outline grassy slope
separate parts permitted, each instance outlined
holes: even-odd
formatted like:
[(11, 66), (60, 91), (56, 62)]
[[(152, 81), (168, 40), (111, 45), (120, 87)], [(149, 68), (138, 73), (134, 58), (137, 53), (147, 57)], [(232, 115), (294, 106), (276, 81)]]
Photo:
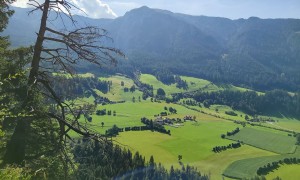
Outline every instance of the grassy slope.
[[(149, 131), (137, 132), (130, 132), (122, 133), (116, 140), (134, 151), (138, 150), (148, 158), (153, 154), (157, 161), (161, 162), (165, 165), (175, 164), (179, 168), (177, 157), (179, 153), (183, 156), (183, 162), (197, 167), (202, 171), (206, 173), (211, 173), (213, 179), (221, 179), (221, 175), (228, 165), (238, 160), (257, 157), (274, 155), (274, 153), (266, 151), (245, 145), (238, 149), (229, 150), (216, 154), (210, 151), (212, 147), (218, 145), (225, 145), (232, 142), (229, 140), (224, 140), (220, 138), (220, 134), (230, 131), (238, 126), (237, 125), (217, 118), (212, 116), (193, 111), (179, 105), (160, 103), (154, 103), (147, 101), (132, 103), (132, 97), (135, 96), (137, 101), (142, 92), (136, 91), (133, 93), (124, 93), (123, 88), (126, 87), (130, 88), (134, 84), (132, 80), (121, 76), (114, 76), (106, 78), (101, 78), (101, 80), (108, 80), (114, 82), (110, 92), (106, 94), (99, 92), (98, 93), (115, 101), (126, 100), (126, 103), (102, 106), (98, 105), (98, 109), (116, 110), (118, 116), (100, 116), (92, 115), (93, 119), (92, 123), (87, 124), (97, 131), (103, 133), (115, 123), (120, 127), (141, 125), (140, 118), (145, 116), (149, 118), (154, 118), (153, 115), (162, 112), (165, 106), (169, 107), (171, 106), (177, 109), (178, 114), (174, 115), (170, 115), (170, 117), (178, 117), (182, 118), (186, 115), (196, 115), (199, 122), (197, 127), (190, 122), (186, 123), (184, 127), (178, 128), (166, 127), (171, 129), (172, 136), (165, 135), (158, 133)], [(189, 77), (180, 77), (188, 82), (189, 86), (188, 91), (195, 90), (202, 88), (208, 91), (220, 90), (222, 88), (229, 88), (214, 85), (208, 81)], [(217, 105), (213, 105), (210, 109), (202, 108), (198, 109), (212, 114), (216, 114), (222, 117), (238, 120), (243, 120), (245, 115), (244, 113), (237, 111), (234, 112), (244, 117), (237, 117), (226, 115), (224, 112), (232, 109), (230, 107)], [(167, 86), (156, 80), (154, 76), (148, 75), (142, 75), (145, 79), (146, 83), (154, 85), (154, 89), (162, 86), (167, 93), (182, 92), (182, 89), (178, 89), (175, 85)], [(290, 127), (296, 129), (300, 129), (299, 122), (280, 118), (278, 123), (274, 124), (286, 127)], [(75, 102), (83, 101), (92, 103), (94, 98), (85, 98)], [(230, 86), (235, 90), (246, 90), (246, 89)], [(239, 165), (237, 167), (231, 171), (239, 171)], [(125, 84), (125, 87), (120, 86), (122, 80)], [(105, 124), (103, 128), (101, 126), (101, 121)], [(215, 110), (217, 108), (220, 110), (217, 114)], [(264, 130), (278, 132), (278, 131), (266, 129)], [(264, 160), (264, 158), (258, 158)]]
[(88, 99), (87, 97), (82, 98), (78, 98), (75, 100), (68, 101), (68, 103), (73, 103), (77, 105), (88, 104), (94, 104), (94, 102), (95, 98), (92, 96), (91, 95)]
[[(133, 92), (124, 92), (124, 88), (126, 87), (129, 88), (134, 84), (133, 80), (130, 79), (123, 76), (110, 76), (112, 77), (102, 78), (98, 78), (101, 80), (108, 81), (112, 81), (112, 85), (110, 90), (109, 92), (105, 94), (97, 90), (97, 94), (98, 94), (101, 96), (109, 98), (112, 101), (121, 101), (123, 100), (128, 101), (132, 101), (132, 99), (134, 96), (137, 101), (139, 96), (140, 97), (142, 98), (142, 92), (141, 92), (136, 89), (136, 91), (132, 93)], [(124, 86), (121, 86), (121, 82), (123, 81), (124, 82)]]
[(229, 136), (228, 138), (230, 139), (242, 141), (247, 144), (263, 149), (277, 153), (282, 154), (292, 153), (295, 151), (296, 145), (295, 147), (296, 139), (297, 138), (286, 135), (289, 133), (284, 134), (274, 133), (270, 131), (266, 131), (259, 129), (247, 127), (241, 129), (239, 133), (238, 133), (233, 136)]
[(263, 156), (274, 155), (273, 153), (251, 147), (246, 145), (239, 149), (233, 149), (220, 153), (214, 153), (210, 150), (217, 145), (226, 145), (233, 142), (232, 141), (220, 138), (220, 134), (237, 127), (235, 124), (221, 120), (212, 121), (210, 120), (202, 120), (197, 123), (191, 122), (186, 122), (183, 127), (177, 128), (168, 127), (171, 131), (171, 136), (148, 131), (138, 132), (131, 132), (121, 133), (115, 140), (119, 142), (134, 151), (138, 151), (145, 155), (147, 159), (153, 154), (157, 162), (161, 162), (167, 166), (175, 165), (175, 167), (180, 167), (178, 161), (178, 154), (183, 156), (182, 162), (185, 164), (189, 164), (197, 167), (202, 172), (212, 175), (212, 179), (221, 179), (221, 175), (224, 169), (232, 162), (245, 158)]
[[(113, 101), (121, 101), (123, 100), (128, 101), (132, 101), (132, 97), (135, 97), (137, 101), (139, 99), (137, 98), (142, 96), (142, 92), (137, 90), (133, 93), (129, 92), (125, 93), (123, 89), (125, 87), (130, 88), (135, 83), (130, 79), (123, 76), (113, 76), (109, 77), (105, 77), (99, 79), (107, 81), (112, 81), (113, 84), (110, 91), (106, 94), (104, 94), (100, 91), (96, 90), (99, 95), (106, 97)], [(182, 79), (187, 81), (189, 85), (189, 89), (186, 91), (192, 91), (200, 89), (204, 89), (208, 91), (214, 91), (221, 90), (226, 88), (228, 89), (235, 90), (246, 91), (247, 89), (234, 86), (228, 85), (217, 86), (206, 80), (191, 77), (181, 76)], [(239, 116), (232, 116), (225, 114), (225, 111), (233, 111), (230, 107), (222, 105), (213, 105), (209, 108), (192, 107), (210, 114), (216, 115), (225, 118), (236, 120), (243, 120), (246, 114), (240, 111), (235, 111)], [(299, 120), (286, 117), (273, 117), (271, 118), (279, 121), (275, 123), (264, 124), (271, 127), (286, 129), (300, 132)], [(169, 86), (165, 85), (159, 81), (153, 76), (148, 74), (141, 74), (141, 80), (144, 79), (143, 81), (150, 84), (154, 85), (154, 88), (162, 87), (167, 89), (170, 93), (177, 92), (182, 92), (185, 90), (176, 88), (175, 84)], [(84, 77), (92, 77), (95, 75), (88, 73), (84, 74), (80, 74), (77, 76)], [(85, 97), (84, 101), (93, 103), (93, 99), (92, 101), (91, 98), (86, 99)], [(122, 80), (125, 84), (124, 87), (120, 86)], [(219, 109), (219, 112), (216, 112), (215, 109)]]
[[(96, 76), (94, 74), (90, 73), (86, 73), (84, 74), (77, 74), (73, 75), (73, 77), (88, 78), (93, 78)], [(53, 73), (54, 76), (60, 76), (66, 78), (72, 78), (72, 75), (71, 74), (63, 73)]]
[(282, 166), (277, 170), (271, 173), (266, 176), (267, 179), (273, 179), (277, 177), (279, 177), (283, 180), (299, 180), (300, 178), (300, 172), (299, 174), (300, 165), (298, 164), (296, 165), (286, 165)]
[[(277, 149), (279, 151), (283, 151), (281, 150), (287, 151), (294, 146), (295, 139), (291, 137), (286, 136), (287, 133), (270, 129), (261, 128), (262, 127), (257, 127), (253, 128), (245, 128), (239, 133), (243, 133), (239, 136), (243, 136), (246, 138), (250, 137), (251, 135), (255, 137), (255, 136), (259, 137), (255, 143), (253, 140), (254, 138), (251, 140), (254, 146), (260, 146), (266, 149), (273, 147), (273, 151)], [(285, 158), (294, 158), (292, 157), (300, 158), (300, 149), (298, 145), (296, 151), (291, 154), (280, 154), (273, 156), (257, 158), (246, 158), (242, 160), (236, 161), (228, 166), (224, 172), (224, 175), (231, 177), (242, 178), (249, 178), (255, 175), (258, 168), (273, 162), (276, 161), (282, 160)], [(293, 170), (293, 166), (286, 166), (283, 171), (288, 171), (289, 167)], [(299, 171), (292, 174), (295, 176), (300, 176), (300, 172)], [(269, 138), (275, 138), (272, 140), (267, 141), (268, 137)], [(288, 137), (294, 139), (292, 142)], [(277, 175), (282, 175), (278, 171)], [(260, 144), (264, 142), (264, 145)], [(274, 143), (270, 143), (270, 141), (273, 142)], [(261, 132), (263, 129), (264, 132)]]
[(272, 125), (273, 126), (283, 128), (288, 130), (297, 131), (295, 132), (300, 132), (300, 120), (290, 119), (291, 120), (283, 121), (279, 121), (278, 124)]
[[(97, 91), (100, 96), (106, 97), (113, 101), (119, 101), (123, 100), (128, 101), (132, 101), (133, 96), (138, 101), (138, 97), (142, 97), (142, 92), (137, 90), (133, 93), (129, 92), (125, 93), (123, 89), (125, 87), (130, 88), (134, 83), (132, 80), (123, 76), (113, 76), (105, 78), (100, 78), (101, 80), (112, 81), (113, 83), (111, 90), (106, 94), (101, 93), (103, 92)], [(201, 89), (209, 91), (214, 91), (227, 89), (245, 91), (249, 89), (247, 89), (230, 85), (222, 85), (218, 86), (206, 80), (191, 77), (181, 76), (182, 79), (187, 81), (189, 88), (187, 91), (192, 91), (196, 90)], [(234, 111), (240, 116), (232, 116), (225, 114), (225, 111), (229, 111), (233, 110), (230, 107), (222, 105), (212, 105), (209, 109), (197, 107), (192, 107), (201, 110), (208, 113), (235, 120), (243, 120), (246, 114), (240, 111)], [(184, 92), (185, 90), (177, 88), (175, 84), (168, 86), (162, 83), (156, 79), (153, 75), (147, 74), (141, 74), (141, 81), (149, 84), (153, 85), (155, 90), (160, 87), (164, 89), (168, 95), (175, 92)], [(265, 124), (266, 125), (272, 127), (285, 129), (300, 132), (299, 120), (286, 117), (280, 117), (282, 118), (274, 117), (271, 118), (279, 121), (275, 123)], [(86, 77), (91, 77), (91, 74), (87, 73), (88, 74), (82, 74), (79, 76)], [(125, 85), (124, 87), (120, 86), (122, 80)], [(218, 113), (214, 110), (218, 108), (219, 112)]]
[[(291, 118), (289, 117), (282, 116), (280, 117), (273, 117), (271, 118), (277, 121), (276, 123), (269, 123), (269, 126), (277, 128), (280, 128), (294, 131), (299, 132), (300, 132), (300, 128), (299, 123), (300, 123), (300, 119)], [(262, 117), (268, 118), (269, 117), (261, 116)]]
[[(266, 165), (269, 163), (273, 163), (272, 162), (281, 160), (287, 157), (289, 158), (293, 157), (297, 157), (300, 158), (300, 150), (298, 147), (297, 150), (294, 154), (282, 155), (278, 155), (265, 157), (255, 158), (245, 159), (237, 161), (236, 161), (228, 166), (224, 172), (224, 175), (231, 177), (242, 178), (249, 178), (254, 176), (255, 175), (258, 168), (259, 167)], [(294, 174), (295, 176), (300, 176), (300, 172), (299, 171)]]
[(177, 88), (176, 85), (177, 84), (167, 85), (164, 84), (158, 80), (157, 79), (155, 76), (148, 74), (142, 74), (140, 78), (140, 81), (144, 83), (152, 85), (154, 90), (154, 94), (156, 94), (156, 90), (159, 88), (165, 89), (164, 90), (166, 94), (166, 95), (170, 95), (171, 93), (175, 93), (184, 92), (184, 90), (182, 89)]
[[(246, 115), (243, 111), (234, 110), (230, 107), (225, 105), (212, 105), (208, 108), (205, 108), (202, 104), (202, 107), (196, 106), (187, 106), (190, 108), (198, 110), (203, 112), (209, 115), (217, 116), (221, 118), (240, 121), (245, 121), (245, 117)], [(294, 119), (295, 118), (279, 117), (271, 117), (271, 119), (273, 119), (277, 122), (267, 123), (262, 123), (262, 125), (267, 126), (272, 128), (283, 129), (298, 132), (300, 132), (300, 120)], [(225, 113), (225, 111), (233, 111), (237, 114), (239, 114), (236, 116), (232, 116)], [(267, 119), (270, 117), (264, 116), (258, 116)], [(182, 103), (183, 100), (188, 100), (183, 98), (180, 102)], [(252, 116), (248, 115), (249, 119), (250, 118)], [(218, 111), (215, 110), (218, 109)]]
[[(234, 110), (230, 107), (225, 105), (212, 105), (208, 108), (205, 108), (202, 104), (202, 107), (196, 106), (187, 106), (194, 109), (199, 110), (211, 115), (218, 116), (222, 118), (234, 120), (241, 121), (245, 121), (245, 116), (246, 114), (240, 111)], [(226, 114), (225, 115), (225, 111), (233, 111), (237, 114), (238, 114), (237, 116), (233, 116)], [(218, 111), (215, 110), (218, 109)]]
[[(101, 133), (105, 133), (105, 130), (110, 129), (115, 123), (119, 127), (124, 127), (139, 126), (144, 125), (140, 121), (141, 117), (146, 117), (150, 119), (154, 119), (154, 115), (156, 115), (164, 111), (164, 107), (172, 107), (176, 109), (178, 113), (168, 116), (171, 118), (182, 118), (187, 115), (195, 115), (197, 120), (217, 120), (219, 119), (208, 115), (201, 114), (197, 112), (191, 110), (179, 105), (173, 104), (151, 102), (147, 100), (148, 101), (136, 102), (137, 103), (130, 102), (114, 104), (104, 105), (105, 106), (99, 105), (96, 108), (100, 110), (103, 109), (114, 111), (116, 111), (116, 116), (109, 116), (107, 115), (103, 116), (91, 115), (92, 119), (93, 117), (92, 123), (87, 123), (87, 126), (91, 127), (95, 130)], [(80, 120), (81, 122), (85, 122), (82, 116)], [(102, 129), (101, 124), (104, 121), (104, 126)], [(71, 134), (74, 136), (76, 134)]]
[[(250, 90), (244, 88), (238, 87), (231, 85), (218, 85), (214, 84), (211, 82), (203, 79), (195, 78), (191, 77), (181, 76), (182, 80), (186, 81), (188, 85), (188, 89), (187, 90), (176, 88), (176, 84), (166, 85), (159, 81), (155, 76), (148, 74), (142, 74), (140, 78), (140, 81), (147, 84), (153, 85), (155, 91), (159, 88), (163, 88), (167, 95), (174, 93), (176, 93), (190, 91), (202, 90), (207, 91), (213, 91), (226, 90), (224, 89), (231, 90), (243, 91)], [(156, 91), (153, 92), (156, 93)]]

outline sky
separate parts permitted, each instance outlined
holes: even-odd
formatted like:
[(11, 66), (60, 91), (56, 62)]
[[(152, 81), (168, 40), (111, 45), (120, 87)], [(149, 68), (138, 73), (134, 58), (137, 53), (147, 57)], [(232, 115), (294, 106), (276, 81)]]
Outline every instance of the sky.
[[(263, 18), (295, 18), (300, 19), (300, 0), (68, 0), (81, 9), (82, 11), (73, 9), (73, 13), (90, 17), (91, 18), (116, 18), (124, 15), (128, 11), (143, 6), (147, 6), (151, 8), (155, 8), (167, 10), (178, 13), (182, 13), (192, 15), (201, 15), (230, 18), (231, 19), (248, 18), (253, 16)], [(20, 7), (28, 7), (27, 2), (29, 0), (18, 0), (12, 5)], [(40, 2), (44, 0), (36, 0)]]

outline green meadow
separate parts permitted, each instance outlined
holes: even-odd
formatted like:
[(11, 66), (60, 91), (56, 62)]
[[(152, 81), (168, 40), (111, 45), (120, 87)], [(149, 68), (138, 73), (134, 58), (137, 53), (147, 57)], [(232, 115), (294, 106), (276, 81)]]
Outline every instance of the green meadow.
[[(284, 154), (280, 155), (268, 156), (256, 158), (252, 158), (239, 160), (234, 162), (227, 167), (223, 174), (228, 177), (232, 177), (240, 179), (243, 178), (249, 178), (253, 177), (256, 173), (259, 167), (265, 166), (266, 165), (275, 161), (283, 160), (285, 158), (300, 158), (300, 151), (299, 146), (294, 154)], [(285, 165), (282, 167), (286, 167), (284, 169), (284, 171), (294, 170), (294, 166), (290, 165)], [(298, 172), (293, 171), (296, 173), (290, 175), (296, 176), (300, 176), (300, 172)], [(281, 177), (281, 174), (276, 174)], [(289, 169), (289, 167), (292, 167), (292, 169)], [(277, 171), (273, 172), (274, 173)], [(272, 174), (271, 172), (270, 175)]]
[[(167, 117), (172, 118), (182, 118), (187, 115), (196, 116), (196, 119), (200, 121), (203, 120), (220, 120), (220, 119), (207, 115), (201, 114), (197, 112), (176, 104), (169, 104), (162, 102), (163, 103), (154, 102), (148, 101), (134, 102), (136, 103), (131, 102), (103, 105), (98, 105), (96, 110), (102, 110), (104, 109), (114, 111), (116, 112), (116, 116), (110, 115), (99, 116), (95, 114), (91, 114), (92, 120), (91, 124), (88, 121), (86, 125), (90, 127), (96, 131), (104, 134), (106, 130), (110, 128), (115, 124), (121, 128), (126, 127), (139, 126), (144, 125), (140, 121), (141, 117), (146, 117), (150, 119), (155, 119), (154, 115), (157, 115), (162, 112), (165, 112), (164, 107), (170, 108), (169, 107), (175, 108), (177, 110), (177, 114), (171, 114)], [(84, 117), (81, 117), (80, 122), (85, 123)], [(102, 121), (104, 124), (104, 126), (101, 125)]]
[(148, 84), (153, 86), (154, 92), (155, 95), (158, 88), (163, 88), (166, 94), (166, 95), (170, 95), (171, 93), (175, 93), (184, 92), (184, 90), (176, 87), (176, 84), (166, 85), (164, 84), (160, 81), (154, 76), (149, 74), (141, 74), (140, 79), (141, 82), (144, 83)]
[(272, 132), (254, 128), (247, 127), (239, 129), (241, 131), (232, 136), (227, 136), (228, 139), (233, 139), (231, 140), (239, 141), (244, 143), (258, 148), (263, 149), (280, 154), (285, 154), (292, 153), (295, 151), (296, 145), (296, 138), (292, 136), (288, 136), (288, 133), (282, 134)]
[[(124, 88), (129, 88), (133, 86), (137, 87), (132, 80), (123, 76), (110, 76), (112, 77), (103, 78), (99, 78), (100, 80), (107, 81), (111, 81), (112, 83), (111, 87), (109, 92), (105, 94), (98, 90), (96, 90), (96, 93), (101, 96), (109, 99), (112, 101), (132, 101), (133, 97), (135, 97), (135, 99), (137, 102), (139, 97), (142, 98), (142, 92), (137, 89), (133, 92), (124, 92)], [(124, 86), (121, 86), (121, 82), (125, 83), (124, 84)]]
[(58, 76), (66, 78), (78, 77), (81, 78), (94, 78), (95, 76), (95, 75), (91, 73), (77, 74), (73, 75), (66, 73), (51, 73), (55, 76)]
[[(290, 118), (291, 117), (286, 117), (282, 115), (282, 116), (277, 117), (273, 117), (271, 118), (278, 122), (274, 123), (269, 123), (267, 124), (271, 127), (284, 129), (297, 132), (300, 132), (300, 128), (299, 123), (300, 119)], [(260, 117), (267, 118), (269, 117), (263, 116)]]
[(214, 121), (208, 120), (203, 120), (196, 123), (192, 122), (186, 122), (183, 127), (177, 128), (168, 127), (171, 131), (171, 136), (149, 131), (121, 133), (115, 140), (118, 143), (134, 151), (138, 151), (144, 154), (147, 160), (152, 155), (154, 156), (155, 160), (169, 166), (173, 165), (178, 168), (180, 167), (178, 160), (178, 154), (183, 156), (182, 162), (197, 167), (202, 173), (211, 174), (211, 179), (221, 179), (223, 175), (221, 175), (227, 166), (234, 161), (246, 158), (264, 156), (274, 155), (274, 153), (266, 151), (245, 145), (238, 149), (232, 149), (219, 153), (212, 152), (212, 147), (219, 145), (227, 145), (233, 142), (232, 141), (220, 138), (220, 134), (237, 127), (235, 124), (221, 120)]
[[(202, 104), (201, 107), (197, 106), (187, 106), (190, 108), (198, 110), (210, 115), (216, 116), (225, 119), (227, 119), (239, 121), (245, 121), (245, 116), (248, 115), (242, 112), (237, 110), (233, 110), (231, 107), (224, 105), (212, 105), (208, 108), (205, 108)], [(225, 113), (227, 111), (233, 111), (238, 115), (236, 116), (232, 116)]]
[[(152, 85), (155, 91), (159, 88), (163, 88), (167, 95), (169, 95), (173, 93), (178, 93), (183, 92), (200, 90), (207, 91), (212, 91), (227, 90), (246, 91), (250, 89), (248, 89), (231, 85), (217, 85), (209, 81), (202, 79), (184, 76), (180, 76), (181, 79), (187, 82), (188, 86), (188, 90), (181, 89), (176, 87), (176, 84), (166, 85), (164, 84), (160, 81), (154, 76), (149, 74), (141, 74), (140, 79), (141, 82)], [(156, 93), (156, 91), (153, 92)]]
[(300, 165), (298, 164), (296, 165), (284, 165), (282, 166), (277, 170), (271, 173), (266, 176), (267, 179), (276, 179), (274, 178), (279, 177), (283, 180), (298, 180), (300, 179), (299, 168), (300, 170)]
[[(163, 102), (151, 102), (150, 98), (146, 100), (141, 99), (143, 93), (137, 89), (133, 92), (124, 92), (124, 87), (129, 88), (135, 85), (132, 79), (119, 75), (100, 78), (98, 79), (111, 82), (110, 90), (105, 94), (97, 90), (94, 91), (101, 96), (106, 97), (112, 101), (126, 101), (122, 103), (102, 105), (98, 104), (95, 110), (101, 110), (105, 109), (116, 113), (116, 116), (108, 115), (100, 116), (95, 113), (91, 113), (92, 121), (88, 123), (82, 116), (80, 122), (97, 132), (104, 134), (106, 130), (115, 125), (121, 128), (125, 127), (144, 126), (139, 120), (143, 117), (155, 120), (154, 116), (166, 111), (169, 118), (182, 118), (187, 115), (196, 116), (196, 122), (188, 121), (177, 127), (165, 126), (166, 129), (171, 131), (171, 135), (162, 134), (157, 132), (147, 131), (129, 131), (120, 133), (117, 137), (113, 138), (114, 143), (130, 149), (134, 152), (139, 151), (148, 160), (152, 154), (156, 162), (160, 162), (169, 168), (172, 165), (177, 168), (181, 167), (178, 160), (178, 155), (182, 155), (181, 163), (192, 165), (198, 168), (202, 173), (209, 174), (213, 180), (231, 177), (240, 178), (247, 178), (254, 177), (258, 168), (270, 162), (287, 157), (299, 157), (298, 153), (294, 154), (286, 154), (289, 153), (294, 153), (296, 140), (285, 132), (269, 128), (248, 125), (244, 128), (240, 125), (233, 123), (232, 120), (245, 121), (246, 114), (240, 111), (234, 110), (231, 107), (222, 105), (213, 105), (208, 108), (196, 106), (187, 106), (182, 104), (182, 100), (177, 104)], [(142, 74), (140, 78), (141, 82), (153, 85), (155, 94), (157, 88), (163, 88), (169, 97), (172, 93), (189, 91), (193, 91), (201, 89), (205, 91), (215, 91), (227, 89), (233, 90), (244, 91), (249, 90), (231, 85), (216, 85), (206, 80), (195, 78), (182, 76), (180, 77), (188, 83), (189, 88), (185, 90), (177, 88), (176, 84), (166, 85), (159, 81), (154, 76), (147, 74)], [(298, 120), (284, 117), (271, 117), (276, 122), (268, 123), (263, 123), (264, 126), (289, 130), (300, 131), (300, 124)], [(225, 146), (238, 141), (243, 141), (243, 145), (239, 148), (235, 149), (230, 149), (217, 153), (212, 152), (212, 148), (216, 146)], [(284, 166), (267, 176), (268, 178), (283, 175), (283, 177), (287, 177), (285, 172), (296, 168), (293, 166)], [(238, 127), (242, 130), (238, 134), (222, 140), (221, 135), (233, 130)], [(72, 103), (76, 104), (95, 103), (92, 96), (88, 98), (79, 98)], [(171, 107), (177, 110), (177, 114), (172, 114), (164, 109)], [(232, 116), (225, 113), (225, 111), (234, 111), (238, 116)], [(76, 137), (76, 133), (70, 133), (71, 136)], [(296, 176), (300, 172), (295, 172)], [(92, 75), (84, 75), (88, 77)], [(124, 85), (120, 85), (123, 81)], [(133, 96), (135, 100), (133, 103)]]

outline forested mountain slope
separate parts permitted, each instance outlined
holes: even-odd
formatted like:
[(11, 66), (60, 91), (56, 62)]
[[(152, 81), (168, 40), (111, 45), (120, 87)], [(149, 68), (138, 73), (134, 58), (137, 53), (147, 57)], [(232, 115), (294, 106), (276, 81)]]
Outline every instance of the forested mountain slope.
[[(278, 89), (283, 89), (291, 91), (300, 91), (300, 20), (296, 19), (261, 19), (253, 17), (246, 19), (231, 20), (223, 18), (200, 16), (191, 16), (182, 14), (178, 14), (167, 11), (155, 9), (151, 9), (147, 7), (142, 7), (128, 12), (123, 16), (113, 20), (105, 19), (91, 19), (83, 17), (75, 16), (75, 19), (84, 19), (85, 23), (90, 25), (103, 27), (108, 30), (109, 34), (114, 40), (114, 46), (123, 50), (128, 58), (128, 60), (121, 60), (117, 71), (129, 74), (134, 70), (138, 69), (148, 73), (154, 73), (157, 71), (169, 71), (174, 74), (194, 76), (208, 79), (217, 82), (237, 84), (261, 90)], [(4, 33), (11, 36), (12, 46), (16, 46), (33, 44), (35, 40), (35, 33), (38, 26), (38, 15), (34, 14), (30, 15), (30, 18), (26, 18), (28, 9), (16, 9), (16, 14), (12, 17), (8, 28)], [(62, 23), (54, 25), (62, 29), (71, 25)]]

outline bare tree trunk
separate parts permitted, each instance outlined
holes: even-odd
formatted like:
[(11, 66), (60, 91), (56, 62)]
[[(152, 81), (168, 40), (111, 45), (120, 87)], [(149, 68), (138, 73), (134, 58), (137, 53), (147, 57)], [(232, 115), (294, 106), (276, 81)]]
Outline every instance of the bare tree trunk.
[(26, 139), (27, 134), (30, 120), (28, 118), (22, 117), (17, 119), (17, 125), (11, 138), (7, 143), (6, 153), (5, 154), (3, 159), (4, 159), (3, 165), (4, 164), (15, 164), (22, 165), (24, 162), (25, 157)]
[(44, 38), (46, 30), (47, 23), (48, 13), (50, 2), (50, 0), (45, 0), (45, 2), (43, 8), (43, 13), (42, 15), (40, 27), (36, 42), (35, 46), (34, 47), (34, 52), (33, 59), (31, 64), (31, 68), (29, 76), (28, 85), (30, 86), (34, 83), (36, 78), (37, 78), (38, 74), (40, 61)]
[[(69, 104), (64, 102), (63, 98), (59, 97), (52, 87), (50, 83), (51, 72), (55, 72), (56, 68), (43, 67), (41, 62), (50, 63), (57, 68), (61, 68), (63, 71), (70, 72), (74, 65), (81, 61), (85, 61), (100, 66), (105, 63), (110, 63), (114, 65), (117, 63), (116, 56), (124, 57), (124, 54), (119, 50), (112, 47), (106, 47), (101, 45), (100, 38), (108, 38), (106, 30), (90, 26), (77, 29), (73, 31), (66, 30), (63, 32), (47, 27), (47, 23), (49, 12), (57, 13), (57, 15), (63, 21), (61, 14), (67, 16), (74, 24), (75, 22), (72, 17), (71, 8), (76, 6), (72, 5), (68, 0), (44, 0), (42, 4), (37, 1), (30, 1), (31, 5), (36, 8), (30, 12), (41, 10), (42, 14), (39, 32), (38, 32), (31, 63), (31, 67), (27, 83), (27, 96), (22, 105), (26, 113), (31, 114), (27, 118), (18, 120), (15, 130), (9, 142), (5, 156), (4, 164), (11, 164), (16, 163), (21, 165), (24, 164), (27, 155), (26, 148), (28, 144), (28, 131), (33, 128), (32, 123), (39, 120), (35, 116), (50, 118), (57, 121), (59, 125), (59, 146), (56, 151), (63, 153), (62, 160), (64, 164), (65, 178), (67, 180), (68, 170), (68, 164), (72, 162), (68, 160), (68, 154), (64, 152), (65, 145), (67, 138), (72, 139), (67, 133), (72, 130), (77, 133), (85, 137), (91, 138), (98, 141), (106, 140), (102, 136), (78, 122), (81, 112), (78, 113), (73, 111)], [(37, 107), (41, 104), (36, 104), (37, 98), (40, 94), (46, 99), (51, 100), (59, 106), (57, 112), (47, 112)], [(59, 44), (59, 48), (52, 48), (42, 47), (45, 41), (53, 42)]]

